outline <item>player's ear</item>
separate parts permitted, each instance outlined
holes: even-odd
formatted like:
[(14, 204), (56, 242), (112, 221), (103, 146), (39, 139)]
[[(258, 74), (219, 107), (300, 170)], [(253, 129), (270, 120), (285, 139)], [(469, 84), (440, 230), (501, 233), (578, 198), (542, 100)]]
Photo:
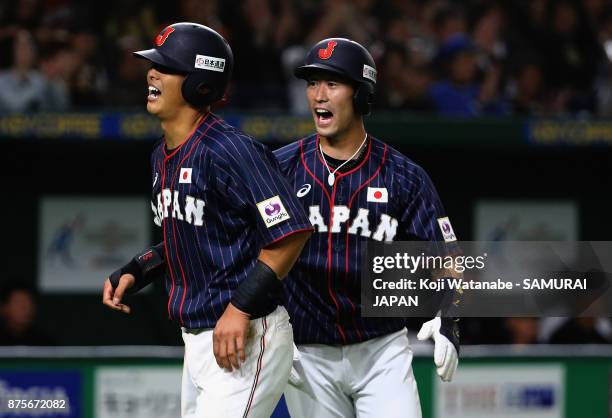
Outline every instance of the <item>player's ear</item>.
[(196, 88), (196, 91), (201, 95), (206, 95), (212, 92), (212, 90), (209, 86), (204, 83), (200, 83)]

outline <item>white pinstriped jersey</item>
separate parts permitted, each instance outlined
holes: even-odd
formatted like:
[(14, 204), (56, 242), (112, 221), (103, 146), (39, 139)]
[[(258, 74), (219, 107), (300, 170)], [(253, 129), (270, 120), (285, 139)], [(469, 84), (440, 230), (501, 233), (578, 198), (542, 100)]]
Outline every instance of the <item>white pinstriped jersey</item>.
[[(178, 148), (168, 152), (162, 140), (157, 144), (152, 155), (153, 194), (151, 203), (157, 225), (162, 226), (169, 274), (166, 284), (169, 296), (168, 315), (187, 328), (213, 328), (229, 302), (233, 292), (253, 267), (262, 248), (295, 232), (313, 228), (291, 188), (280, 172), (277, 161), (267, 147), (234, 128), (210, 112), (185, 142)], [(277, 307), (277, 301), (270, 300), (268, 312), (272, 312)]]
[(318, 150), (318, 136), (313, 135), (278, 149), (274, 153), (315, 228), (315, 232), (307, 243), (296, 264), (285, 281), (285, 306), (290, 314), (296, 343), (348, 344), (366, 340), (397, 331), (406, 325), (404, 318), (361, 318), (360, 295), (361, 243), (366, 240), (389, 241), (445, 241), (437, 220), (446, 216), (433, 184), (423, 169), (396, 150), (371, 136), (363, 161), (347, 172), (337, 174), (333, 188), (327, 184), (328, 171)]

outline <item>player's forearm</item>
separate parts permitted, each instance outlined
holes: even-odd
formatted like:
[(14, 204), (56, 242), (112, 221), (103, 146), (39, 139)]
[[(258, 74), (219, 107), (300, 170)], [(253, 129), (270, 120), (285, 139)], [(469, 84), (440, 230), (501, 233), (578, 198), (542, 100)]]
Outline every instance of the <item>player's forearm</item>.
[[(448, 286), (441, 296), (439, 307), (439, 315), (443, 317), (456, 317), (456, 311), (461, 301), (463, 294), (463, 289), (454, 289)], [(431, 279), (436, 280), (450, 278), (458, 279), (463, 278), (463, 274), (458, 272), (454, 268), (437, 269), (433, 270), (431, 274)]]
[(257, 317), (267, 308), (270, 296), (280, 285), (279, 279), (284, 277), (290, 271), (312, 231), (304, 231), (289, 236), (274, 244), (269, 246), (262, 250), (256, 264), (232, 295), (231, 304), (239, 310), (253, 317)]
[(122, 275), (127, 273), (132, 274), (135, 278), (135, 283), (128, 291), (128, 293), (134, 293), (160, 278), (164, 277), (166, 269), (166, 265), (165, 248), (162, 242), (145, 250), (138, 254), (127, 264), (111, 274), (109, 278), (114, 289), (116, 288)]
[(278, 278), (282, 280), (288, 273), (295, 263), (308, 239), (313, 231), (303, 231), (288, 236), (281, 240), (261, 250), (258, 259), (272, 269), (276, 274)]

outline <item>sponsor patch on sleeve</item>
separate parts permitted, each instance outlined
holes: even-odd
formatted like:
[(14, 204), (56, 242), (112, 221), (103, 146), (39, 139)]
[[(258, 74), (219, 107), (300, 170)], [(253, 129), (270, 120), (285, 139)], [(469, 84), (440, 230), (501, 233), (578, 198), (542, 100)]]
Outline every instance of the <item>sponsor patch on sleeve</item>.
[(224, 72), (225, 66), (225, 59), (216, 57), (201, 55), (197, 54), (196, 57), (194, 66), (198, 69), (208, 70), (220, 72)]
[(448, 217), (444, 217), (442, 218), (438, 218), (437, 220), (441, 231), (445, 242), (452, 242), (457, 240), (456, 236), (450, 222)]
[(291, 218), (290, 217), (283, 204), (279, 196), (278, 195), (273, 197), (257, 203), (257, 207), (264, 222), (268, 228), (285, 221)]

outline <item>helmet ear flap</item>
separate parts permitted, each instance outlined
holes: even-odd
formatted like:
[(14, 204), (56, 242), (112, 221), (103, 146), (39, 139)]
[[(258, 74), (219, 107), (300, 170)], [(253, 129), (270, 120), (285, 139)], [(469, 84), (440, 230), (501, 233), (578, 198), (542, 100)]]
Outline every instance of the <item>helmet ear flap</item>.
[(370, 114), (371, 108), (371, 104), (373, 103), (374, 89), (372, 85), (368, 83), (360, 83), (355, 90), (353, 98), (353, 102), (355, 110), (358, 114), (362, 115), (366, 115)]
[(186, 75), (181, 87), (181, 93), (186, 102), (199, 109), (203, 107), (207, 104), (215, 102), (220, 99), (219, 92), (208, 84), (201, 80), (197, 73), (191, 73)]

